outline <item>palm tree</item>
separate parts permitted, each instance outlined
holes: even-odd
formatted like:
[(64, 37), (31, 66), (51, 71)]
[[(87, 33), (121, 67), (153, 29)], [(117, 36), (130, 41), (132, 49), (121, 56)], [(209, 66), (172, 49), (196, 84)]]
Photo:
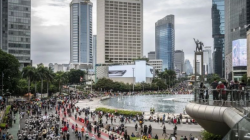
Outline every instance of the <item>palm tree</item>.
[(31, 81), (33, 78), (35, 74), (35, 68), (31, 66), (26, 66), (28, 67), (24, 67), (22, 71), (22, 75), (23, 77), (28, 79), (28, 92), (30, 92), (30, 89)]
[(49, 68), (50, 69), (46, 68), (45, 79), (46, 77), (47, 85), (47, 93), (49, 93), (49, 82), (52, 82), (53, 78), (53, 71)]
[(38, 70), (37, 68), (39, 76), (41, 80), (41, 96), (43, 93), (43, 80), (47, 78), (46, 77), (47, 69), (43, 66), (45, 65), (40, 64), (39, 66), (38, 64)]
[(65, 76), (64, 72), (59, 71), (58, 73), (57, 71), (55, 78), (57, 82), (58, 82), (60, 95), (61, 95), (61, 85), (64, 81), (64, 76)]
[(38, 69), (34, 68), (34, 74), (32, 78), (32, 80), (35, 84), (35, 95), (37, 92), (37, 82), (40, 81), (40, 76), (38, 72)]

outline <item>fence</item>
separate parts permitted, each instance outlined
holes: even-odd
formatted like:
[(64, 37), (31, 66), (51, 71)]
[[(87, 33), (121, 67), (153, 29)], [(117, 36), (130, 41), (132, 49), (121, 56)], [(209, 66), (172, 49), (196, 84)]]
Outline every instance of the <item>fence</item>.
[(239, 110), (246, 114), (249, 112), (250, 112), (249, 108), (250, 106), (250, 92), (248, 88), (243, 89), (245, 90), (241, 90), (231, 89), (233, 90), (227, 89), (219, 89), (221, 90), (215, 89), (211, 89), (195, 88), (194, 96), (194, 100), (193, 102), (200, 104), (217, 106), (234, 107)]

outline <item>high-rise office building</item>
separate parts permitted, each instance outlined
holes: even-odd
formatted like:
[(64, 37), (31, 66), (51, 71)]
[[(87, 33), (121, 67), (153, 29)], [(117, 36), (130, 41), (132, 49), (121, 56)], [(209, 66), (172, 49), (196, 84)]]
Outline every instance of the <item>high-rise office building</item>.
[(70, 63), (92, 63), (93, 59), (92, 44), (92, 10), (93, 4), (89, 1), (91, 0), (73, 0), (70, 4)]
[(151, 60), (155, 60), (156, 58), (155, 52), (153, 51), (152, 51), (148, 53), (148, 59)]
[[(233, 80), (234, 70), (239, 71), (245, 71), (247, 70), (246, 66), (244, 67), (235, 67), (233, 68), (232, 62), (233, 58), (232, 57), (232, 45), (234, 40), (242, 39), (246, 39), (247, 31), (247, 30), (250, 26), (249, 27), (250, 21), (250, 1), (248, 0), (226, 0), (225, 3), (225, 52), (225, 56), (226, 60), (225, 65), (226, 70), (225, 71), (225, 78), (231, 80)], [(235, 75), (240, 76), (244, 75), (242, 74), (244, 73), (238, 73)]]
[(193, 74), (193, 69), (191, 64), (189, 60), (187, 58), (185, 61), (185, 65), (184, 69), (186, 70), (184, 70), (187, 75)]
[(219, 75), (219, 76), (224, 77), (225, 69), (225, 56), (224, 52), (225, 46), (225, 8), (225, 0), (212, 0), (212, 36), (214, 40), (214, 59), (213, 57), (214, 63), (214, 72)]
[(175, 56), (174, 60), (174, 64), (175, 68), (176, 69), (180, 70), (181, 73), (184, 72), (184, 58), (185, 60), (184, 56), (184, 52), (181, 50), (176, 50), (175, 53), (174, 58)]
[(31, 0), (1, 0), (0, 3), (0, 49), (1, 49), (6, 52), (13, 55), (18, 59), (20, 64), (20, 68), (24, 68), (23, 67), (31, 64), (31, 45), (30, 41), (31, 35)]
[(208, 47), (204, 47), (203, 54), (203, 58), (204, 72), (203, 72), (205, 75), (210, 74), (212, 74), (212, 67), (213, 69), (212, 62), (212, 52), (211, 47), (207, 46)]
[(162, 19), (157, 21), (155, 25), (155, 43), (156, 59), (160, 59), (163, 60), (163, 70), (166, 68), (172, 70), (174, 70), (174, 60), (175, 42), (175, 28), (174, 19), (174, 15), (168, 15)]
[(92, 48), (93, 52), (92, 50), (93, 56), (93, 67), (95, 70), (96, 60), (96, 56), (97, 58), (96, 53), (96, 47), (97, 43), (96, 45), (97, 41), (97, 35), (93, 35), (93, 47)]
[(201, 67), (200, 63), (201, 65), (200, 61), (197, 60), (196, 65), (197, 66), (196, 69), (197, 74), (201, 75)]
[(97, 63), (123, 63), (130, 62), (137, 58), (142, 58), (143, 54), (143, 0), (97, 0), (97, 36), (98, 34), (97, 43)]

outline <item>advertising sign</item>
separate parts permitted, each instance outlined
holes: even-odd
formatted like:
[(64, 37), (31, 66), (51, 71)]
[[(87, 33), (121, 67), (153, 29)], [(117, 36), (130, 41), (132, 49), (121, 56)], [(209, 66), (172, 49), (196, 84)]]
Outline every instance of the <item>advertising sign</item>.
[(109, 66), (109, 70), (108, 75), (110, 78), (120, 78), (118, 77), (130, 78), (135, 77), (135, 82), (138, 83), (142, 82), (146, 82), (146, 78), (153, 78), (154, 70), (152, 66), (148, 66), (145, 61), (139, 61), (134, 63), (136, 64), (134, 65), (121, 65)]
[(241, 39), (233, 41), (232, 52), (232, 63), (233, 67), (243, 66), (247, 66), (247, 40), (245, 39)]

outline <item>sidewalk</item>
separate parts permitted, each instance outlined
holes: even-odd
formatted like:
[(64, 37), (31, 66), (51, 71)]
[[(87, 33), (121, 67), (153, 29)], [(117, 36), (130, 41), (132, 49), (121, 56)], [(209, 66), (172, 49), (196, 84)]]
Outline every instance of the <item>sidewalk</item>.
[(20, 117), (19, 113), (16, 113), (16, 123), (14, 123), (13, 121), (12, 126), (9, 130), (9, 133), (13, 135), (14, 139), (15, 140), (19, 139), (17, 137), (18, 130), (20, 130), (20, 119), (19, 115)]

